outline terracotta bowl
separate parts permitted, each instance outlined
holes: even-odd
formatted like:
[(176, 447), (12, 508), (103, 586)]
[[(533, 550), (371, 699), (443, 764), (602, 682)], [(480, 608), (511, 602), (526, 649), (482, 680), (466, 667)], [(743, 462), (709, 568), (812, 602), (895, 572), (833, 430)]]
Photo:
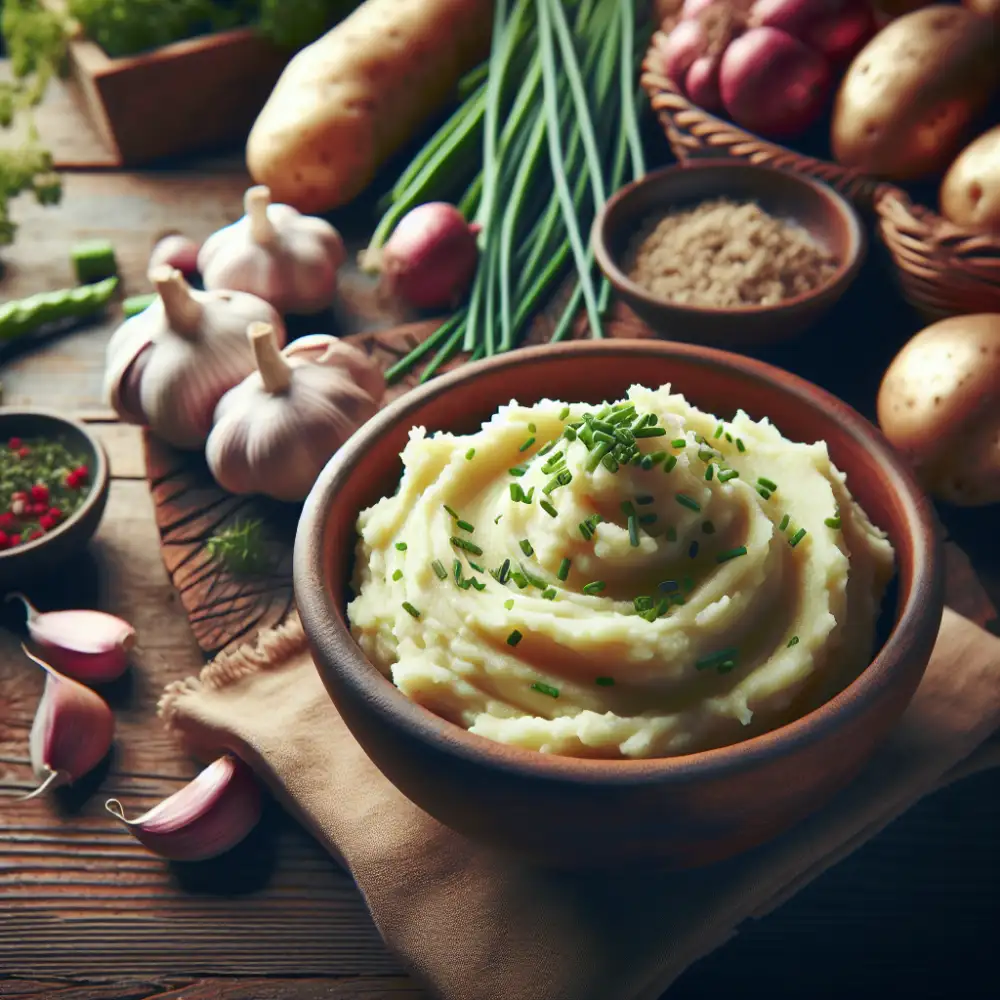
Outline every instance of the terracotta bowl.
[(109, 470), (107, 457), (102, 445), (83, 424), (59, 414), (40, 409), (24, 409), (0, 408), (0, 441), (6, 443), (11, 437), (61, 439), (72, 449), (86, 458), (90, 471), (90, 490), (80, 508), (60, 525), (40, 539), (14, 548), (0, 551), (0, 591), (22, 586), (25, 581), (52, 571), (62, 562), (79, 552), (96, 532), (106, 505), (109, 487)]
[[(437, 819), (470, 837), (550, 863), (594, 864), (653, 859), (679, 868), (717, 861), (770, 839), (821, 806), (854, 777), (899, 718), (920, 681), (938, 631), (943, 599), (941, 554), (931, 506), (878, 430), (847, 405), (807, 382), (761, 362), (710, 348), (657, 341), (588, 341), (526, 349), (461, 368), (399, 398), (360, 429), (328, 464), (305, 504), (295, 544), (294, 579), (297, 605), (320, 673), (345, 722), (374, 763), (399, 790)], [(651, 386), (670, 383), (694, 404), (727, 419), (740, 407), (756, 417), (769, 416), (786, 435), (804, 441), (825, 440), (860, 504), (890, 536), (898, 555), (898, 606), (888, 609), (888, 637), (863, 674), (824, 706), (782, 728), (729, 747), (679, 757), (636, 761), (573, 759), (504, 746), (473, 735), (410, 701), (367, 660), (350, 634), (345, 616), (359, 511), (395, 491), (401, 472), (400, 454), (412, 426), (471, 433), (513, 396), (526, 405), (551, 395), (592, 403), (619, 398), (636, 381)]]
[[(658, 333), (671, 339), (736, 347), (778, 342), (797, 336), (821, 318), (844, 294), (857, 275), (866, 255), (867, 239), (857, 213), (843, 196), (822, 182), (772, 167), (751, 165), (733, 160), (701, 160), (653, 172), (619, 190), (596, 216), (592, 232), (592, 245), (598, 264), (623, 300)], [(799, 223), (840, 261), (836, 272), (818, 289), (774, 305), (739, 308), (712, 308), (677, 304), (655, 295), (628, 278), (626, 258), (632, 241), (649, 219), (670, 210), (688, 207), (719, 197), (755, 202), (771, 215)]]

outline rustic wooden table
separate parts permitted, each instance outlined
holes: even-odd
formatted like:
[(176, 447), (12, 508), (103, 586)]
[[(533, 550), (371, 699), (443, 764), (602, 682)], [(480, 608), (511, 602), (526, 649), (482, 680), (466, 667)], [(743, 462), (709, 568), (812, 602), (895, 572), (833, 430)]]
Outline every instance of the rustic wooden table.
[[(142, 646), (138, 667), (112, 695), (120, 722), (116, 754), (108, 767), (66, 796), (20, 804), (14, 798), (30, 785), (26, 739), (43, 681), (18, 652), (18, 635), (7, 629), (0, 637), (0, 996), (70, 1000), (303, 1000), (424, 996), (384, 948), (349, 877), (279, 810), (273, 809), (250, 839), (223, 861), (171, 867), (136, 846), (103, 812), (102, 801), (114, 794), (135, 814), (177, 788), (195, 772), (162, 733), (154, 711), (163, 684), (197, 671), (202, 659), (163, 567), (137, 429), (116, 423), (100, 398), (104, 346), (119, 317), (114, 311), (104, 322), (0, 360), (5, 405), (32, 404), (88, 415), (109, 449), (113, 480), (107, 514), (88, 555), (31, 595), (43, 606), (97, 606), (118, 613), (138, 626)], [(996, 997), (991, 930), (1000, 924), (1000, 774), (979, 775), (926, 801), (770, 917), (746, 927), (732, 943), (688, 972), (669, 994), (678, 1000), (746, 990), (749, 982), (773, 998), (839, 996), (863, 986), (865, 995)], [(132, 174), (105, 171), (100, 146), (58, 91), (42, 120), (64, 163), (73, 163), (60, 209), (18, 208), (22, 228), (0, 284), (0, 301), (72, 282), (68, 249), (85, 237), (110, 237), (117, 249), (127, 294), (145, 291), (144, 265), (154, 235), (173, 226), (199, 238), (238, 216), (246, 177), (237, 158), (206, 160), (167, 171)], [(916, 328), (877, 275), (854, 296), (855, 342), (869, 345), (853, 367), (842, 359), (853, 348), (847, 333), (842, 344), (817, 341), (814, 353), (774, 356), (818, 377), (834, 368), (868, 399), (903, 327)], [(1000, 585), (1000, 550), (986, 513), (945, 517), (963, 549), (950, 545), (949, 594), (954, 606), (982, 623), (992, 622)], [(345, 297), (359, 312), (338, 316), (345, 332), (389, 320), (371, 309), (370, 287), (356, 274), (346, 280)], [(336, 222), (361, 236), (372, 220), (362, 211)], [(890, 304), (882, 315), (870, 304), (882, 295)]]

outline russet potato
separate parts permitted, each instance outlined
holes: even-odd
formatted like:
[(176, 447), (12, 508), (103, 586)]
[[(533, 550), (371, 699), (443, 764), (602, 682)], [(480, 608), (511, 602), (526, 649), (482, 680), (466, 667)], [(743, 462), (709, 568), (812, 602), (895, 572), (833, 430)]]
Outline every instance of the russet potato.
[(943, 215), (957, 225), (977, 230), (1000, 233), (1000, 126), (996, 126), (977, 138), (959, 154), (948, 171), (941, 186), (940, 207)]
[(877, 397), (877, 418), (884, 435), (909, 460), (925, 489), (934, 496), (956, 505), (973, 506), (1000, 502), (1000, 314), (955, 316), (930, 325), (906, 343), (886, 371)]
[(834, 156), (840, 164), (888, 179), (906, 181), (943, 173), (967, 139), (970, 126), (986, 109), (1000, 82), (1000, 38), (991, 23), (962, 6), (933, 5), (907, 14), (884, 27), (852, 62), (838, 92), (833, 115), (831, 140)]

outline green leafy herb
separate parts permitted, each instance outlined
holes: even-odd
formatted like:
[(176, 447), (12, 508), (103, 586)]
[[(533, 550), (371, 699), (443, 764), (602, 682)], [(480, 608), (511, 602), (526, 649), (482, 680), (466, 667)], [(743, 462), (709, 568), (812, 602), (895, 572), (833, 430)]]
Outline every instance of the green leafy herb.
[(207, 540), (206, 549), (210, 557), (218, 560), (229, 571), (238, 575), (253, 575), (263, 573), (272, 567), (273, 563), (267, 551), (262, 528), (262, 521), (258, 519), (237, 522)]
[(402, 541), (395, 543), (395, 548), (399, 551), (407, 551), (407, 543)]

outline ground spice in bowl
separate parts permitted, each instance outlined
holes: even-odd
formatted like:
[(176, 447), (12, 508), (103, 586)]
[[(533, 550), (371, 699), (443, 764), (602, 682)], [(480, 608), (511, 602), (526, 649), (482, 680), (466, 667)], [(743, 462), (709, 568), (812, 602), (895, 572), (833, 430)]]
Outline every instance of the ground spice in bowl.
[(722, 198), (708, 200), (694, 207), (677, 210), (649, 221), (635, 237), (627, 257), (629, 278), (655, 296), (680, 305), (724, 309), (734, 309), (774, 305), (818, 289), (836, 273), (840, 262), (799, 224), (774, 217), (753, 202), (741, 203)]

